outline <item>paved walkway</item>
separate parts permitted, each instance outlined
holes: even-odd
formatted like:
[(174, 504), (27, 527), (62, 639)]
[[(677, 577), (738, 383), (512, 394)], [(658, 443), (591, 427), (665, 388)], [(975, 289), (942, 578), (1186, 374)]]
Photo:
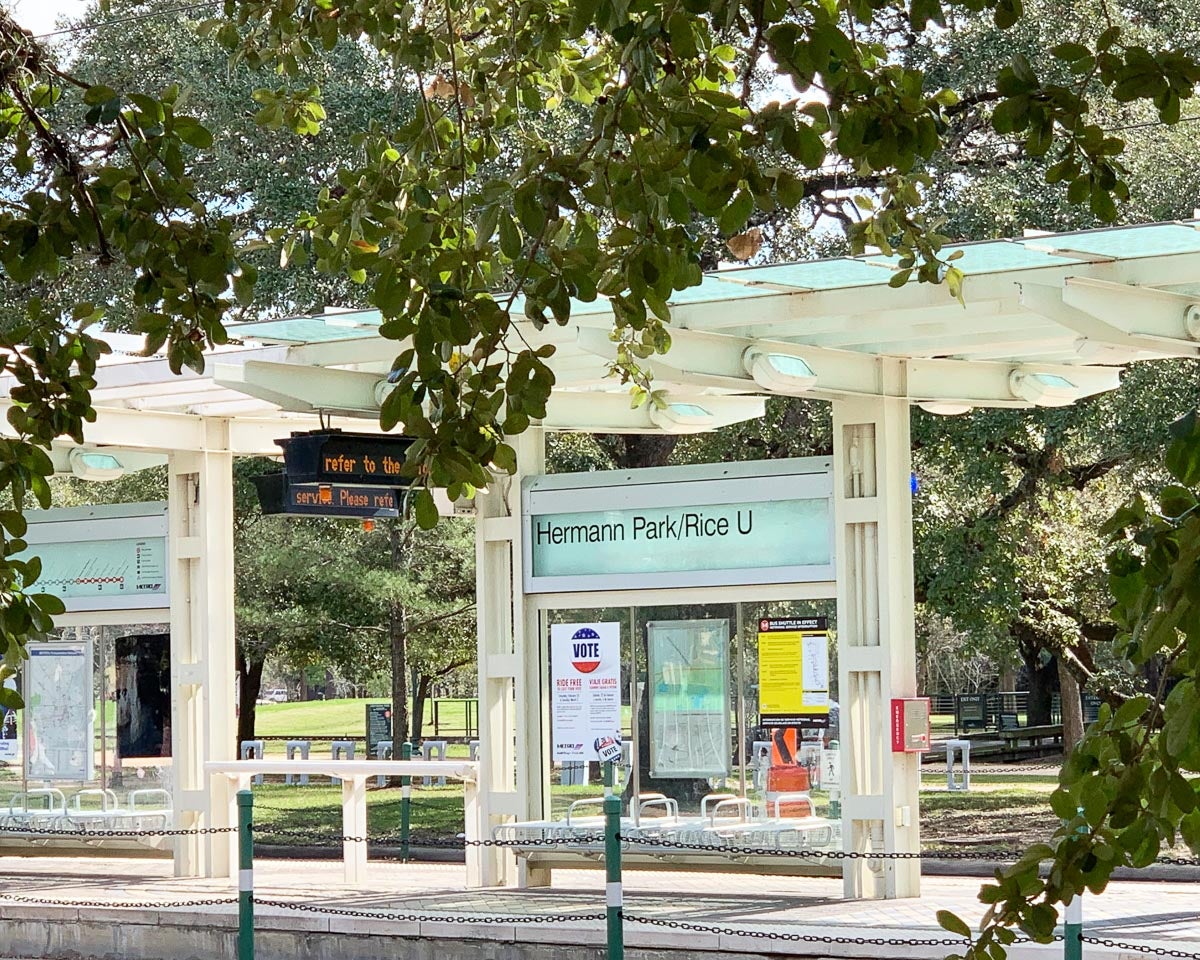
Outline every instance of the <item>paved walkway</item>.
[[(967, 877), (924, 877), (921, 898), (885, 901), (842, 900), (840, 879), (628, 870), (625, 877), (627, 914), (634, 916), (755, 932), (787, 933), (837, 938), (938, 939), (946, 937), (934, 920), (937, 909), (951, 909), (974, 925), (983, 911), (976, 898), (981, 880)], [(341, 882), (341, 862), (258, 860), (255, 867), (257, 897), (341, 910), (453, 916), (460, 921), (444, 935), (463, 935), (475, 917), (560, 916), (601, 913), (604, 906), (604, 879), (602, 871), (555, 870), (553, 887), (539, 890), (465, 890), (462, 864), (422, 864), (370, 863), (367, 889), (348, 888)], [(236, 896), (228, 881), (172, 878), (170, 861), (137, 859), (0, 858), (0, 917), (5, 913), (5, 900), (28, 908), (30, 899), (75, 906), (82, 917), (91, 903), (97, 908), (136, 903), (150, 909), (166, 903)], [(1085, 899), (1085, 935), (1200, 956), (1200, 884), (1177, 882), (1118, 882), (1103, 895)], [(629, 923), (628, 941), (646, 946), (739, 949), (714, 935)], [(781, 943), (757, 940), (752, 947), (761, 952), (804, 952)], [(589, 942), (600, 936), (600, 923), (570, 923)], [(538, 939), (539, 924), (517, 924), (515, 938)], [(952, 950), (935, 948), (919, 952), (887, 950), (887, 956), (944, 955)], [(828, 949), (824, 955), (871, 956), (861, 945), (857, 950)], [(261, 907), (262, 916), (299, 915), (281, 907)], [(202, 910), (223, 914), (233, 908), (213, 905)], [(1061, 945), (1041, 949), (1047, 955), (1061, 955)], [(1119, 955), (1088, 946), (1089, 954)], [(1120, 957), (1139, 955), (1125, 949)]]

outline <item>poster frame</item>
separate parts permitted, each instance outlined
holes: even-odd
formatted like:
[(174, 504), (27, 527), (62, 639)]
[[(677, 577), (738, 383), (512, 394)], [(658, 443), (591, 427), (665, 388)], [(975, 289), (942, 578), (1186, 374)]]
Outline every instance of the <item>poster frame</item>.
[[(669, 779), (684, 778), (697, 779), (730, 777), (733, 768), (732, 751), (731, 665), (730, 644), (732, 637), (730, 621), (726, 618), (698, 618), (691, 620), (662, 620), (648, 621), (644, 626), (644, 640), (646, 648), (646, 684), (649, 757), (647, 772), (651, 779)], [(721, 729), (725, 731), (725, 748), (722, 752), (723, 767), (703, 768), (697, 765), (685, 768), (661, 767), (656, 745), (660, 739), (656, 734), (656, 695), (654, 679), (656, 675), (651, 631), (656, 627), (677, 628), (699, 624), (710, 625), (724, 633), (725, 640), (721, 647), (723, 666), (721, 673)]]
[[(95, 780), (95, 688), (94, 644), (91, 638), (84, 639), (36, 641), (28, 645), (29, 658), (23, 671), (24, 727), (23, 773), (26, 780), (36, 782), (91, 782)], [(35, 657), (44, 656), (50, 648), (77, 648), (85, 666), (86, 685), (85, 714), (86, 730), (82, 738), (85, 745), (83, 766), (72, 769), (71, 774), (78, 772), (82, 775), (63, 775), (57, 770), (50, 776), (32, 772), (31, 766), (34, 756), (30, 731), (35, 721), (39, 721), (37, 709), (32, 701), (31, 688)]]
[[(758, 644), (760, 663), (760, 724), (765, 727), (795, 727), (810, 729), (822, 729), (830, 726), (828, 649), (830, 634), (827, 617), (822, 616), (795, 618), (763, 617), (758, 622)], [(779, 640), (784, 634), (796, 634), (799, 646), (797, 668), (795, 676), (795, 688), (790, 692), (794, 699), (794, 710), (768, 713), (764, 703), (762, 672), (762, 653), (764, 638), (773, 635)], [(826, 687), (808, 687), (803, 667), (804, 641), (808, 638), (823, 638)], [(826, 702), (822, 705), (805, 703), (808, 693), (823, 694)]]
[[(29, 548), (20, 557), (39, 556), (39, 547), (51, 544), (72, 544), (85, 551), (89, 544), (119, 541), (161, 540), (164, 566), (161, 588), (153, 591), (135, 591), (127, 596), (61, 597), (67, 614), (121, 611), (153, 611), (170, 609), (171, 550), (168, 541), (168, 517), (166, 501), (149, 502), (90, 506), (31, 511), (26, 516), (28, 528), (25, 538)], [(53, 571), (45, 567), (42, 577), (47, 578)], [(67, 621), (61, 616), (56, 618), (56, 624), (62, 625)], [(33, 586), (34, 592), (40, 592), (36, 581)]]

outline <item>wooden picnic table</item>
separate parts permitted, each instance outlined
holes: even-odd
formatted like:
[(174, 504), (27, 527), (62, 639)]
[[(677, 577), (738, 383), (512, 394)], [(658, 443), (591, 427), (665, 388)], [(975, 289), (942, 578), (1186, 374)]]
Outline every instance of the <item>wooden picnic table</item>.
[(1048, 724), (1044, 725), (1018, 727), (999, 730), (996, 735), (1013, 746), (1027, 741), (1031, 746), (1040, 746), (1044, 740), (1051, 740), (1061, 743), (1063, 732), (1062, 724)]
[(1029, 755), (1040, 756), (1050, 751), (1053, 744), (1060, 744), (1062, 739), (1062, 724), (1048, 724), (1008, 728), (999, 730), (979, 731), (961, 735), (961, 739), (966, 739), (977, 745), (977, 749), (973, 749), (972, 756), (981, 758), (990, 755), (1013, 761)]

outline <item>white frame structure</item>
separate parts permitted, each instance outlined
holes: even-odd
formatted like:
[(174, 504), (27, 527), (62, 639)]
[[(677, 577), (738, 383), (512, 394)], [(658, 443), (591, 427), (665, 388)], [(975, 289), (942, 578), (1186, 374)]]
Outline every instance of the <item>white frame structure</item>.
[[(525, 479), (544, 475), (544, 430), (632, 433), (696, 433), (762, 416), (768, 395), (802, 395), (833, 402), (834, 539), (838, 581), (652, 589), (616, 585), (602, 594), (604, 605), (806, 599), (837, 596), (845, 838), (848, 850), (919, 850), (916, 758), (889, 752), (887, 700), (915, 694), (909, 432), (910, 406), (948, 415), (976, 407), (1055, 405), (1117, 388), (1124, 363), (1167, 357), (1200, 358), (1200, 219), (961, 245), (965, 307), (938, 285), (912, 283), (891, 290), (894, 262), (879, 255), (720, 271), (673, 298), (671, 349), (646, 361), (664, 404), (631, 407), (627, 392), (607, 374), (616, 351), (607, 301), (573, 305), (570, 323), (539, 328), (517, 318), (513, 347), (553, 345), (555, 383), (544, 420), (516, 439), (518, 473), (499, 477), (476, 497), (479, 686), (481, 707), (480, 806), (485, 825), (541, 817), (548, 808), (542, 763), (548, 726), (540, 672), (539, 611), (596, 604), (596, 592), (524, 593), (525, 533), (521, 490)], [(309, 318), (237, 324), (204, 373), (172, 374), (165, 356), (142, 357), (142, 338), (104, 333), (114, 352), (101, 358), (93, 394), (98, 419), (86, 426), (85, 452), (104, 452), (126, 471), (169, 461), (169, 546), (176, 809), (182, 826), (227, 826), (229, 784), (204, 773), (204, 764), (234, 759), (232, 461), (238, 455), (277, 456), (276, 437), (315, 426), (317, 413), (346, 430), (375, 431), (393, 359), (405, 345), (380, 338), (378, 312), (355, 311)], [(919, 891), (916, 862), (845, 861), (846, 890), (854, 896), (907, 896)], [(228, 844), (198, 835), (177, 843), (175, 869), (182, 875), (230, 876)], [(545, 883), (547, 873), (490, 847), (480, 852), (479, 875), (484, 882)], [(124, 610), (61, 617), (60, 624), (155, 621)], [(71, 474), (85, 461), (65, 439), (51, 453), (57, 469)], [(6, 417), (0, 415), (0, 433), (13, 435)], [(15, 380), (2, 374), (0, 388), (12, 390)]]

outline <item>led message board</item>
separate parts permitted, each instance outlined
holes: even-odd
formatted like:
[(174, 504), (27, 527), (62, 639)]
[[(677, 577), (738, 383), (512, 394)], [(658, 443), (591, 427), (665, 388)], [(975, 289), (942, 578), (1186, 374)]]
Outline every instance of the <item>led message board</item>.
[(284, 473), (259, 475), (253, 478), (263, 513), (269, 515), (315, 516), (342, 518), (398, 518), (400, 511), (400, 497), (395, 489), (361, 485), (333, 484), (292, 484)]
[(296, 433), (275, 442), (283, 449), (286, 475), (290, 484), (354, 484), (367, 486), (404, 487), (411, 485), (413, 477), (404, 475), (405, 458), (414, 438), (389, 435), (345, 433), (337, 430)]

